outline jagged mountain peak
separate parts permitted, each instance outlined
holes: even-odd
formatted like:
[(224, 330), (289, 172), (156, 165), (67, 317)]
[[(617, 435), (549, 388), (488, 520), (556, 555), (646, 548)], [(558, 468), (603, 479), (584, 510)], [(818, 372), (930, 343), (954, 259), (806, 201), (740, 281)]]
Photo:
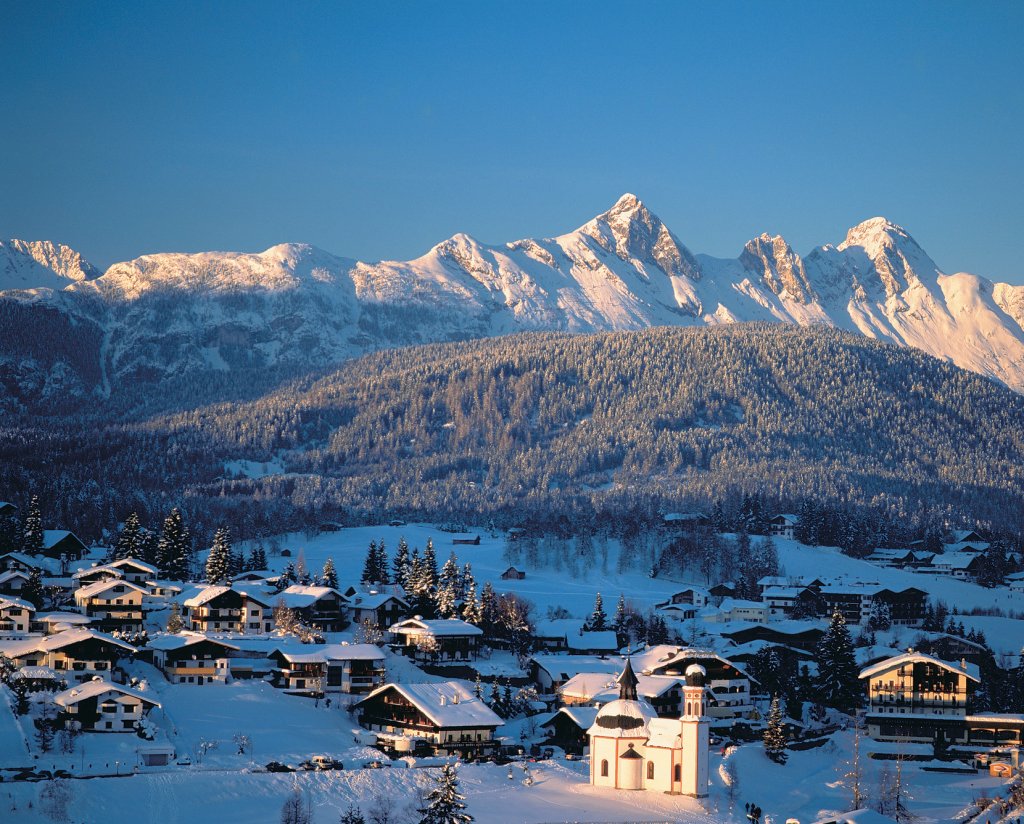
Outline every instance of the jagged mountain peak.
[(845, 240), (836, 247), (840, 252), (852, 247), (862, 247), (870, 254), (884, 248), (890, 248), (909, 244), (916, 248), (920, 248), (906, 229), (884, 217), (878, 216), (866, 220), (849, 229), (846, 236)]
[(634, 194), (626, 193), (607, 211), (597, 216), (579, 229), (578, 234), (590, 236), (605, 250), (613, 253), (623, 260), (654, 264), (668, 276), (680, 276), (698, 280), (701, 276), (699, 264), (689, 250), (645, 204)]
[(765, 232), (746, 243), (739, 259), (745, 269), (761, 279), (770, 290), (778, 296), (802, 303), (808, 303), (814, 299), (815, 294), (808, 280), (803, 261), (781, 235), (771, 235)]
[(40, 288), (63, 289), (72, 283), (96, 280), (102, 273), (73, 249), (65, 245), (46, 240), (40, 241), (30, 241), (12, 239), (6, 242), (0, 241), (0, 290), (20, 290)]

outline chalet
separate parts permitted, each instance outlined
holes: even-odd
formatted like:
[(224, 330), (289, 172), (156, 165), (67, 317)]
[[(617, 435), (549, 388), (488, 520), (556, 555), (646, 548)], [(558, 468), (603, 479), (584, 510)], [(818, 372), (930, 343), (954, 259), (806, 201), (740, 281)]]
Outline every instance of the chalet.
[(983, 536), (974, 530), (954, 530), (949, 537), (951, 539), (943, 544), (943, 552), (948, 553), (966, 551), (976, 553), (981, 553), (991, 546), (990, 542), (986, 541)]
[(567, 651), (577, 654), (594, 655), (617, 653), (619, 647), (615, 631), (586, 631), (582, 620), (574, 619), (538, 620), (534, 633), (534, 637), (539, 649), (556, 652)]
[(299, 618), (307, 625), (326, 631), (339, 631), (348, 626), (347, 601), (339, 591), (331, 587), (292, 585), (283, 590), (277, 597), (284, 600), (285, 604), (296, 612)]
[(124, 578), (124, 574), (121, 570), (116, 569), (109, 565), (94, 564), (94, 565), (75, 571), (71, 576), (73, 588), (86, 587), (98, 582)]
[(61, 674), (69, 681), (87, 681), (97, 676), (107, 679), (114, 677), (114, 669), (119, 659), (137, 652), (136, 648), (104, 633), (88, 629), (70, 629), (54, 635), (0, 644), (0, 651), (19, 666), (47, 666)]
[(483, 633), (479, 628), (459, 619), (425, 619), (414, 617), (390, 625), (389, 632), (395, 645), (401, 648), (405, 654), (417, 660), (434, 662), (457, 661), (466, 661), (476, 657), (479, 643)]
[(865, 560), (881, 566), (895, 568), (906, 568), (912, 566), (915, 559), (915, 552), (911, 549), (887, 548), (876, 548), (870, 554), (866, 556)]
[(732, 662), (711, 651), (691, 648), (680, 648), (662, 645), (654, 648), (644, 655), (635, 657), (644, 667), (643, 674), (654, 676), (670, 676), (680, 680), (689, 667), (695, 664), (704, 668), (706, 675), (705, 683), (708, 702), (707, 713), (714, 725), (731, 724), (734, 719), (746, 718), (753, 714), (754, 708), (751, 692), (752, 680), (749, 675)]
[(0, 636), (11, 637), (18, 637), (29, 632), (33, 616), (36, 610), (33, 604), (18, 598), (0, 596)]
[(273, 630), (273, 610), (269, 598), (250, 592), (244, 592), (225, 586), (207, 586), (183, 594), (182, 617), (187, 629), (202, 632), (234, 632), (242, 634), (264, 634)]
[(27, 573), (31, 573), (33, 569), (38, 569), (42, 572), (50, 572), (48, 565), (39, 559), (19, 552), (8, 552), (0, 556), (0, 571), (18, 570)]
[(668, 599), (655, 605), (656, 607), (662, 609), (678, 605), (691, 605), (695, 607), (700, 608), (708, 605), (711, 597), (708, 591), (698, 587), (689, 587), (672, 593)]
[(767, 623), (770, 613), (769, 608), (764, 602), (730, 598), (724, 598), (715, 613), (708, 616), (710, 620), (717, 622), (727, 622), (740, 621), (754, 623)]
[(984, 561), (984, 557), (981, 553), (958, 551), (936, 555), (929, 566), (921, 567), (918, 571), (965, 580), (975, 578)]
[(146, 581), (157, 577), (159, 573), (157, 567), (134, 558), (122, 558), (106, 565), (110, 568), (119, 570), (127, 581), (141, 585), (146, 583)]
[(452, 541), (452, 545), (472, 545), (479, 546), (481, 541), (480, 535), (461, 534), (453, 536)]
[(154, 666), (163, 673), (172, 684), (227, 684), (231, 675), (228, 660), (234, 652), (238, 652), (238, 647), (195, 633), (186, 633), (182, 635), (161, 635), (149, 641), (147, 649), (152, 651)]
[(10, 569), (0, 573), (0, 594), (5, 595), (19, 595), (29, 578), (31, 574), (19, 569)]
[(232, 583), (275, 583), (279, 576), (268, 570), (250, 570), (239, 574), (230, 579)]
[(796, 515), (783, 513), (775, 515), (769, 519), (768, 524), (769, 534), (773, 537), (779, 537), (787, 539), (793, 539), (799, 520)]
[(599, 708), (594, 706), (579, 706), (564, 706), (539, 724), (548, 734), (547, 744), (560, 747), (566, 752), (581, 755), (589, 744), (586, 731), (594, 724)]
[(795, 615), (816, 616), (824, 614), (825, 610), (825, 604), (817, 588), (799, 585), (795, 586), (783, 586), (769, 585), (762, 588), (762, 601), (767, 606), (769, 615), (773, 618), (788, 618)]
[(18, 508), (15, 504), (8, 502), (0, 501), (0, 517), (12, 517), (18, 512)]
[(974, 692), (980, 681), (978, 666), (965, 662), (952, 663), (912, 650), (906, 653), (886, 659), (861, 671), (860, 676), (868, 691), (867, 727), (869, 736), (877, 740), (931, 743), (941, 733), (949, 743), (968, 743), (966, 718), (971, 712)]
[(278, 648), (268, 656), (276, 665), (278, 685), (288, 690), (321, 695), (332, 693), (364, 693), (372, 691), (384, 683), (385, 675), (385, 654), (374, 644), (352, 644), (342, 643), (292, 648)]
[[(1007, 585), (1011, 592), (1018, 593), (1024, 593), (1024, 572), (1016, 572), (1006, 576), (1005, 580)], [(2, 587), (2, 576), (0, 576), (0, 587)], [(3, 592), (2, 588), (0, 588), (0, 592)]]
[(88, 552), (86, 547), (72, 532), (65, 530), (43, 530), (43, 548), (42, 552), (45, 556), (59, 560), (65, 563), (81, 560)]
[(708, 590), (709, 594), (714, 598), (719, 598), (734, 597), (736, 592), (736, 586), (731, 582), (724, 582), (715, 585)]
[(406, 600), (399, 595), (394, 593), (373, 589), (366, 591), (350, 588), (351, 594), (347, 590), (344, 594), (348, 599), (352, 622), (361, 624), (367, 621), (379, 627), (389, 627), (410, 613), (410, 607)]
[(519, 570), (513, 566), (509, 566), (500, 576), (502, 580), (521, 580), (525, 579), (526, 575), (525, 571)]
[(701, 512), (674, 512), (663, 515), (663, 523), (666, 528), (674, 531), (683, 532), (691, 532), (709, 527), (711, 522), (707, 515)]
[(76, 605), (86, 615), (91, 618), (96, 626), (101, 630), (139, 631), (143, 629), (144, 612), (142, 607), (143, 597), (149, 594), (146, 588), (117, 578), (108, 580), (102, 580), (76, 590), (74, 596)]
[(497, 744), (494, 735), (496, 729), (505, 723), (485, 703), (460, 683), (449, 681), (429, 684), (388, 684), (378, 688), (354, 705), (362, 727), (378, 733), (378, 741), (396, 750), (410, 750), (417, 739), (426, 742), (440, 756), (458, 755), (462, 757), (490, 752)]
[(67, 725), (78, 721), (83, 731), (108, 732), (134, 732), (146, 713), (153, 707), (161, 707), (160, 703), (144, 693), (99, 679), (72, 687), (54, 696), (54, 702), (63, 709), (63, 717)]

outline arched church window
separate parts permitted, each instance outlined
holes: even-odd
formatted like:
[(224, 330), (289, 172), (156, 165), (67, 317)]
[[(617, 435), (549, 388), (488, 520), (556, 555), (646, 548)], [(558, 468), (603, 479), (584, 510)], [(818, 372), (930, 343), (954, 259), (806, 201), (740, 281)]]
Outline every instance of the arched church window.
[(647, 780), (654, 780), (654, 766), (655, 766), (653, 761), (648, 761), (647, 768)]
[(608, 771), (609, 767), (607, 758), (601, 761), (601, 773), (600, 773), (602, 777), (608, 777)]

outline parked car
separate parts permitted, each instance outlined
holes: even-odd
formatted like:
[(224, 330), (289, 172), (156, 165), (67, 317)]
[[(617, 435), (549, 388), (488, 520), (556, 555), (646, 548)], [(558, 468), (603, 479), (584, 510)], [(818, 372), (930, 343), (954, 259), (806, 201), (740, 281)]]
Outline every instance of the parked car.
[(265, 765), (265, 769), (269, 772), (295, 772), (294, 768), (286, 764), (276, 761), (271, 761)]
[(193, 763), (190, 757), (186, 755), (176, 760), (177, 765), (185, 766), (189, 766)]
[(314, 755), (306, 762), (302, 762), (301, 766), (305, 769), (327, 770), (344, 769), (343, 763), (327, 755)]

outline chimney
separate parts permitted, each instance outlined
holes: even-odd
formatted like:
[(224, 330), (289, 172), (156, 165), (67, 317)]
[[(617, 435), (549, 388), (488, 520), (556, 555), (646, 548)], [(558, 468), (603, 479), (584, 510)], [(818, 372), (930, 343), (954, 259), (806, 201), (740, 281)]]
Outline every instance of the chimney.
[(459, 702), (460, 697), (458, 692), (457, 692), (453, 694), (452, 701), (453, 704), (458, 704)]
[(961, 659), (960, 666), (961, 670), (966, 671), (967, 664), (966, 659), (962, 657)]
[(446, 706), (447, 700), (446, 696), (442, 693), (440, 696), (440, 704), (442, 707)]

